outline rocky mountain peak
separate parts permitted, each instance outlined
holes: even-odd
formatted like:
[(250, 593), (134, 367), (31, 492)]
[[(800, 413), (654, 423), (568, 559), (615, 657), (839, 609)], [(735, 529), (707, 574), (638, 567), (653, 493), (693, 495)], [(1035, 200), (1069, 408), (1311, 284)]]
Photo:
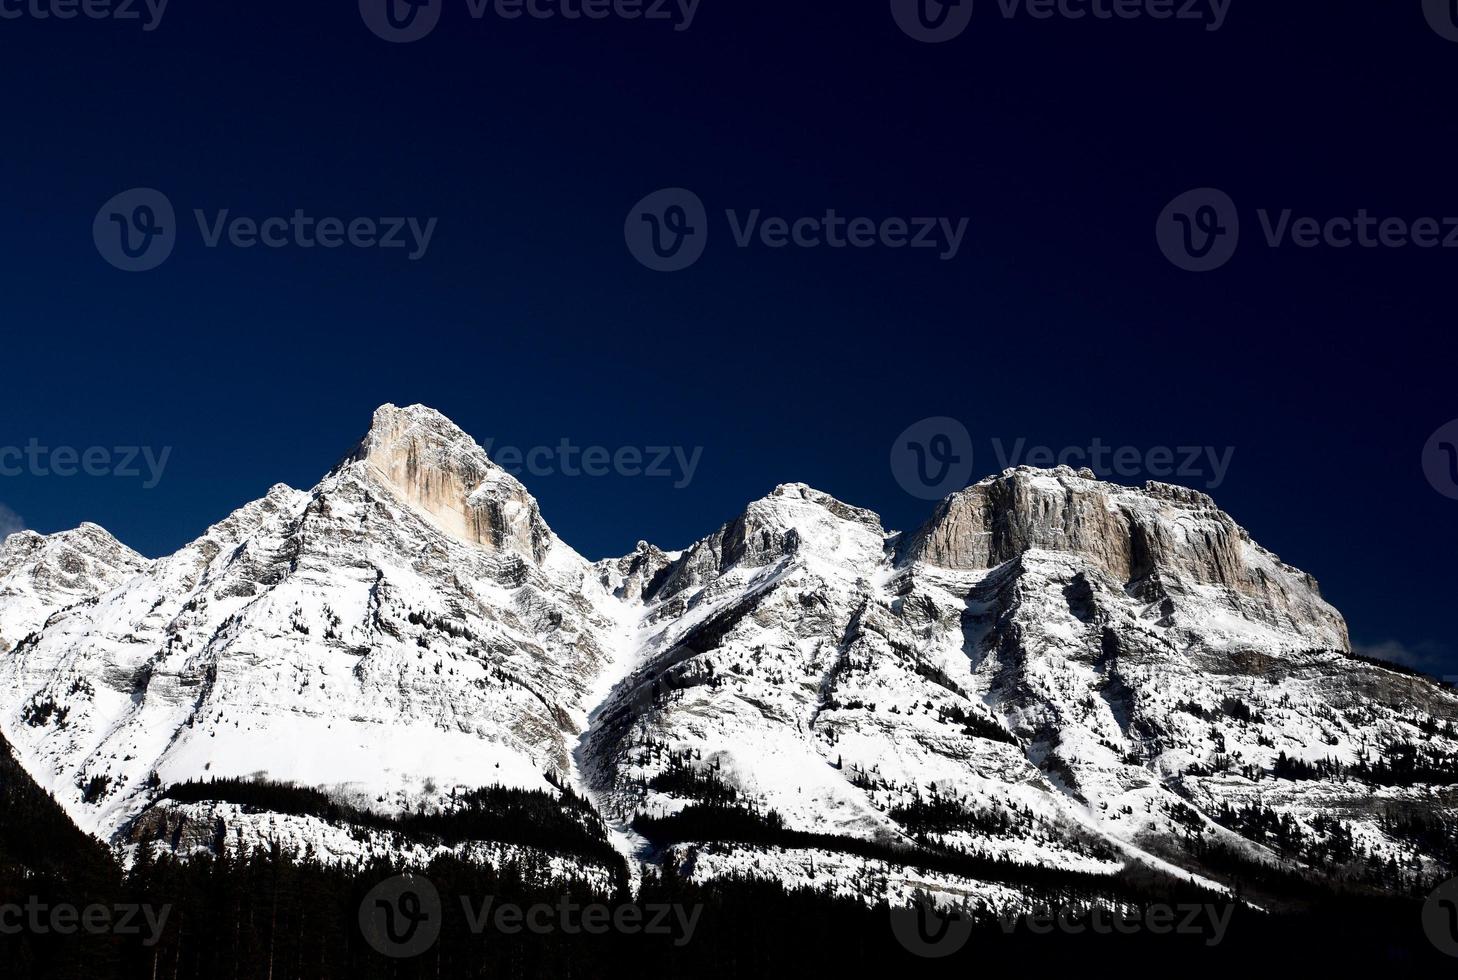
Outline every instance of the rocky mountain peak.
[(988, 478), (941, 501), (931, 519), (911, 538), (907, 553), (912, 560), (950, 570), (973, 571), (991, 569), (1032, 551), (1060, 552), (1080, 558), (1122, 586), (1154, 603), (1201, 591), (1215, 590), (1239, 617), (1296, 628), (1313, 644), (1346, 649), (1347, 629), (1340, 615), (1322, 599), (1316, 579), (1287, 565), (1254, 542), (1247, 531), (1203, 493), (1158, 482), (1137, 489), (1099, 480), (1087, 471), (1019, 467)]
[(383, 458), (398, 454), (404, 449), (418, 452), (422, 460), (439, 466), (450, 458), (472, 458), (478, 460), (487, 456), (473, 438), (437, 410), (419, 404), (403, 407), (388, 403), (374, 410), (370, 427), (360, 444), (359, 456), (363, 458)]
[(452, 536), (493, 551), (508, 551), (542, 562), (555, 539), (542, 518), (536, 501), (518, 480), (493, 463), (476, 441), (438, 411), (418, 404), (403, 409), (388, 403), (375, 411), (370, 429), (343, 468), (361, 470), (369, 480), (392, 490)]
[(881, 528), (880, 516), (872, 511), (847, 504), (829, 494), (802, 483), (790, 483), (777, 486), (768, 496), (750, 505), (750, 510), (768, 508), (786, 512), (786, 507), (791, 508), (806, 504), (821, 508), (837, 519), (857, 523), (880, 532)]
[(763, 568), (785, 560), (825, 562), (847, 569), (875, 568), (883, 558), (886, 535), (875, 512), (852, 506), (803, 483), (781, 484), (764, 497), (750, 503), (743, 512), (712, 535), (697, 542), (674, 560), (643, 593), (649, 598), (662, 599), (735, 571)]
[(84, 523), (74, 529), (45, 536), (30, 530), (18, 532), (6, 538), (0, 545), (0, 576), (8, 576), (20, 570), (30, 575), (84, 576), (90, 572), (119, 569), (126, 571), (135, 570), (147, 565), (147, 559), (126, 546), (99, 525)]

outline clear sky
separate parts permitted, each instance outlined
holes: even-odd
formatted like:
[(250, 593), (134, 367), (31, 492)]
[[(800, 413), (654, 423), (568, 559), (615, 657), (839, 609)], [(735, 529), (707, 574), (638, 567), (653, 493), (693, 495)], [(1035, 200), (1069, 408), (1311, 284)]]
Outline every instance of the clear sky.
[[(165, 554), (277, 481), (308, 488), (362, 435), (377, 404), (427, 402), (492, 446), (703, 449), (691, 477), (523, 475), (555, 530), (590, 558), (626, 552), (641, 538), (681, 548), (781, 482), (807, 482), (910, 528), (931, 509), (899, 486), (888, 457), (898, 433), (927, 416), (958, 418), (971, 435), (974, 479), (1002, 468), (998, 446), (1131, 447), (1234, 448), (1217, 488), (1210, 467), (1176, 481), (1209, 490), (1258, 540), (1319, 578), (1361, 642), (1439, 673), (1458, 673), (1453, 617), (1458, 502), (1438, 494), (1422, 470), (1424, 443), (1457, 413), (1452, 305), (1458, 249), (1268, 246), (1259, 216), (1458, 216), (1453, 160), (1458, 48), (1426, 23), (1421, 2), (1232, 2), (1221, 22), (1005, 17), (995, 0), (978, 0), (969, 30), (945, 44), (921, 44), (898, 29), (886, 2), (701, 0), (692, 22), (480, 17), (446, 0), (436, 30), (417, 43), (386, 43), (368, 30), (355, 0), (266, 5), (173, 1), (151, 31), (135, 21), (42, 18), (10, 0), (0, 24), (0, 253), (3, 257), (0, 447), (144, 447), (169, 454), (161, 477), (59, 476), (28, 463), (0, 479), (0, 520), (52, 531), (95, 520), (147, 555)], [(825, 216), (968, 219), (955, 259), (932, 249), (737, 246), (736, 221)], [(1223, 189), (1240, 207), (1242, 244), (1227, 266), (1203, 275), (1178, 270), (1156, 247), (1155, 220), (1176, 195), (1201, 186)], [(318, 221), (414, 217), (432, 232), (426, 249), (236, 247), (228, 221), (295, 215)], [(706, 205), (707, 251), (688, 270), (649, 271), (625, 246), (625, 220), (644, 195), (670, 186), (691, 189)], [(176, 248), (156, 270), (128, 274), (108, 265), (93, 241), (93, 222), (111, 197), (135, 187), (157, 188), (175, 209)]]

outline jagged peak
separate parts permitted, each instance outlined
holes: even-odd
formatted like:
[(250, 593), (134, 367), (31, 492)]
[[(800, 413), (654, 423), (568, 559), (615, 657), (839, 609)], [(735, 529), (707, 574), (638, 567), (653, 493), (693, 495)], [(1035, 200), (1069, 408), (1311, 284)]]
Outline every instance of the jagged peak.
[(543, 562), (555, 538), (541, 517), (537, 502), (516, 478), (492, 462), (484, 449), (467, 433), (437, 410), (419, 404), (402, 408), (386, 403), (374, 412), (370, 428), (355, 451), (335, 473), (363, 467), (366, 478), (392, 489), (441, 529), (455, 538), (493, 550), (509, 550)]
[(691, 587), (716, 579), (736, 568), (755, 569), (785, 560), (809, 559), (844, 569), (860, 569), (878, 566), (884, 553), (887, 536), (876, 513), (844, 503), (829, 494), (802, 483), (789, 483), (776, 486), (769, 494), (749, 503), (739, 515), (680, 554), (670, 555), (670, 563), (643, 593), (650, 599), (665, 599)]
[(861, 524), (881, 530), (880, 516), (871, 510), (848, 504), (830, 494), (803, 483), (787, 483), (778, 485), (767, 495), (749, 504), (746, 510), (746, 516), (758, 509), (777, 509), (788, 503), (792, 505), (803, 503), (814, 505), (828, 512), (836, 518)]
[[(490, 464), (486, 452), (471, 436), (439, 411), (421, 404), (402, 407), (387, 402), (374, 411), (369, 429), (358, 446), (352, 459), (365, 460), (395, 451), (403, 444), (430, 457), (446, 458), (455, 457)], [(426, 464), (432, 460), (422, 459)]]

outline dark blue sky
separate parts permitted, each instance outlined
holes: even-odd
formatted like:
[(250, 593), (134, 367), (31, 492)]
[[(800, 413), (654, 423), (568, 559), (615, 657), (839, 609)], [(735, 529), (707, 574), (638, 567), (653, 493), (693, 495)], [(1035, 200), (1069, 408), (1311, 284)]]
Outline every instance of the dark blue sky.
[[(1265, 247), (1256, 209), (1328, 216), (1458, 216), (1451, 95), (1458, 80), (1458, 47), (1428, 27), (1420, 0), (1234, 0), (1220, 31), (1187, 22), (1003, 19), (994, 0), (978, 0), (970, 30), (944, 45), (919, 44), (897, 30), (886, 2), (703, 0), (689, 31), (649, 22), (469, 19), (465, 0), (447, 1), (438, 29), (418, 44), (385, 44), (365, 28), (354, 0), (270, 5), (173, 0), (155, 31), (117, 21), (0, 19), (0, 254), (4, 255), (2, 445), (172, 447), (163, 480), (25, 475), (0, 477), (0, 502), (42, 532), (95, 520), (147, 554), (164, 554), (277, 481), (308, 488), (361, 435), (376, 404), (426, 402), (497, 444), (704, 447), (694, 479), (525, 477), (557, 532), (591, 558), (625, 552), (641, 537), (674, 548), (701, 536), (778, 482), (806, 481), (910, 528), (931, 509), (899, 488), (887, 460), (895, 435), (924, 416), (955, 416), (972, 434), (978, 477), (999, 468), (993, 444), (1235, 447), (1229, 474), (1213, 495), (1263, 543), (1319, 577), (1363, 644), (1394, 643), (1435, 673), (1458, 672), (1451, 615), (1458, 502), (1437, 494), (1421, 469), (1424, 442), (1458, 414), (1451, 301), (1458, 250)], [(735, 247), (722, 213), (969, 218), (965, 244), (954, 262), (917, 250)], [(399, 250), (204, 247), (192, 210), (262, 219), (277, 215), (437, 218), (428, 254), (413, 263)], [(1207, 185), (1227, 191), (1240, 207), (1244, 236), (1233, 262), (1205, 276), (1177, 270), (1155, 247), (1155, 219), (1176, 194)], [(653, 273), (634, 260), (622, 238), (627, 213), (650, 191), (677, 186), (695, 190), (710, 210), (709, 249), (687, 272)], [(107, 199), (134, 186), (161, 189), (178, 210), (179, 243), (161, 268), (129, 275), (107, 265), (92, 242), (92, 222)]]

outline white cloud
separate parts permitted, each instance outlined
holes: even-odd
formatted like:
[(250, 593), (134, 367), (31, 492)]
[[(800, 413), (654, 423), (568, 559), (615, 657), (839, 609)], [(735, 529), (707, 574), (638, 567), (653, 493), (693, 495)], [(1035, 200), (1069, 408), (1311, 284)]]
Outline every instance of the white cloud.
[(1422, 642), (1415, 645), (1410, 645), (1398, 640), (1388, 640), (1368, 645), (1355, 641), (1352, 650), (1360, 656), (1386, 661), (1413, 669), (1424, 670), (1431, 670), (1441, 665), (1447, 651), (1442, 645), (1429, 642)]
[(9, 535), (19, 531), (25, 530), (25, 524), (22, 518), (3, 504), (0, 504), (0, 541), (4, 540)]

